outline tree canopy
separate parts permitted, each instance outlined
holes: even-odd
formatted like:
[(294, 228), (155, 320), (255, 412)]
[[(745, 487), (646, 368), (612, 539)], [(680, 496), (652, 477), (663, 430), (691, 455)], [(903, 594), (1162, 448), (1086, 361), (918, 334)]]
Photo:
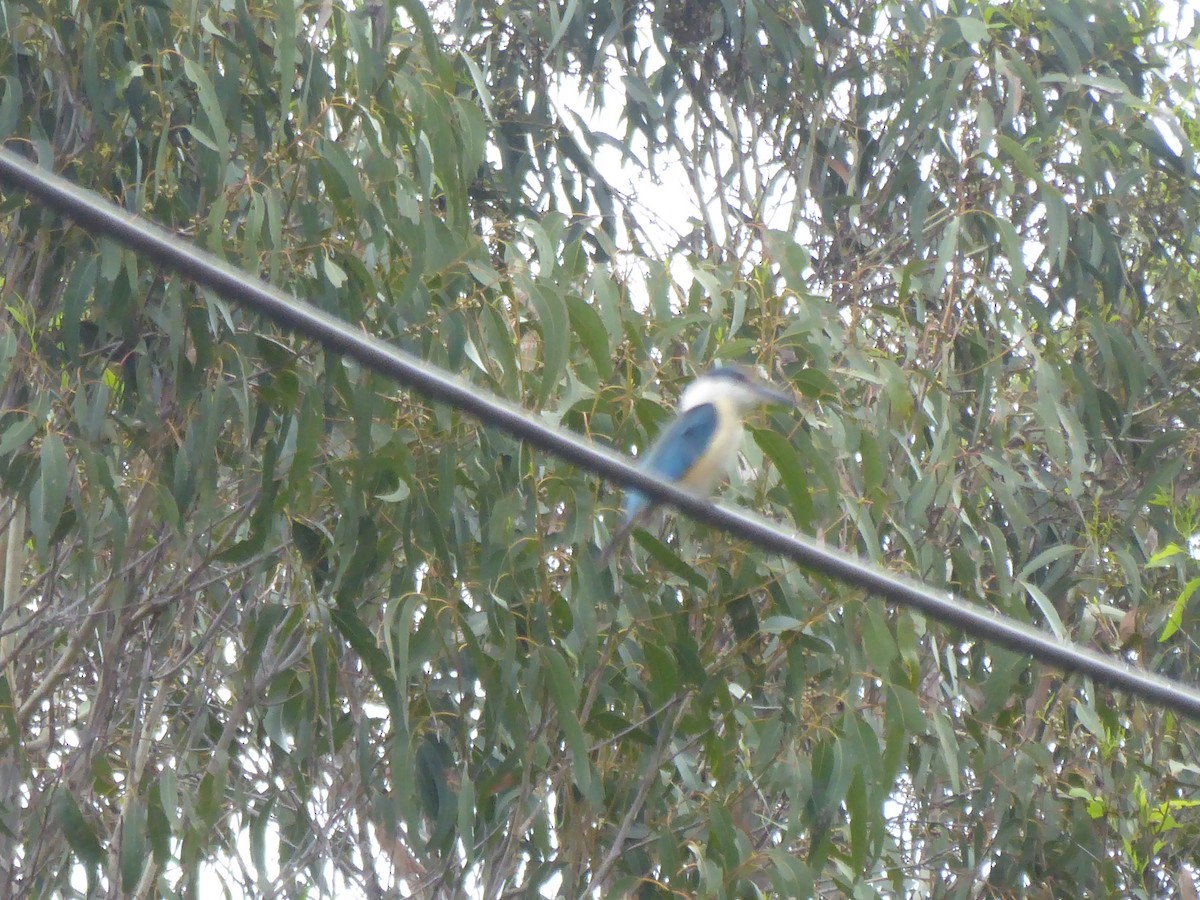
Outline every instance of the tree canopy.
[[(1195, 896), (1200, 854), (1200, 768), (1196, 725), (1133, 698), (1055, 671), (671, 516), (641, 532), (611, 569), (595, 564), (618, 500), (599, 480), (298, 338), (5, 188), (0, 193), (0, 893), (15, 896), (358, 896)], [(756, 418), (726, 497), (893, 570), (1165, 675), (1197, 684), (1200, 366), (1195, 18), (1150, 2), (942, 3), (589, 0), (348, 4), (250, 0), (135, 3), (0, 0), (0, 141), (45, 166), (328, 311), (565, 427), (626, 451), (648, 445), (690, 376), (716, 359), (757, 362), (803, 401)], [(678, 208), (662, 209), (653, 185), (673, 189)]]

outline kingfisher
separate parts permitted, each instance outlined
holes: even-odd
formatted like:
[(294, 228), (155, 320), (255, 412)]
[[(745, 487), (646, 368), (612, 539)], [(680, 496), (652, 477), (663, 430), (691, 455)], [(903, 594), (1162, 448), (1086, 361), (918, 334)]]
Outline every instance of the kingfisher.
[[(710, 494), (735, 461), (743, 435), (743, 417), (758, 406), (769, 404), (795, 405), (794, 395), (763, 380), (749, 366), (721, 365), (710, 370), (690, 383), (681, 396), (677, 417), (654, 442), (639, 464), (642, 471), (688, 488), (698, 495)], [(601, 557), (601, 564), (606, 565), (625, 537), (654, 510), (650, 499), (634, 488), (626, 492), (621, 509), (620, 521)]]

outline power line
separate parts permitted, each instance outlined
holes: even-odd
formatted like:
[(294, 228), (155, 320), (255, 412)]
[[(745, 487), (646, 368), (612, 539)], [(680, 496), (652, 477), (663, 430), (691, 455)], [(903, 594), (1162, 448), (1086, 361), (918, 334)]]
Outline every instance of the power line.
[(1082, 646), (1056, 638), (1027, 625), (875, 567), (857, 557), (793, 533), (739, 509), (717, 505), (641, 471), (623, 457), (570, 433), (544, 424), (524, 410), (485, 393), (476, 386), (380, 340), (357, 331), (344, 322), (237, 269), (169, 233), (28, 162), (0, 146), (0, 179), (23, 189), (91, 231), (111, 237), (206, 287), (425, 395), (455, 407), (538, 448), (677, 509), (695, 519), (895, 603), (913, 607), (931, 617), (1065, 671), (1082, 674), (1200, 721), (1200, 692), (1181, 683), (1141, 670)]

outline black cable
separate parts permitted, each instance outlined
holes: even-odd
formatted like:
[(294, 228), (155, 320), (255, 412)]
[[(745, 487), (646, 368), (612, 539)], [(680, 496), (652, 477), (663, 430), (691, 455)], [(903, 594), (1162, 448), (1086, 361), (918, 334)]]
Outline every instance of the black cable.
[(109, 236), (209, 288), (420, 392), (455, 407), (534, 446), (680, 510), (695, 519), (895, 603), (911, 606), (931, 617), (1066, 671), (1082, 674), (1200, 721), (1200, 692), (1073, 643), (1063, 641), (1034, 628), (876, 568), (862, 560), (807, 538), (781, 531), (777, 526), (737, 509), (719, 506), (641, 471), (623, 457), (562, 430), (549, 427), (525, 411), (482, 392), (478, 387), (428, 364), (242, 272), (153, 225), (139, 219), (0, 147), (0, 179), (23, 189), (90, 230)]

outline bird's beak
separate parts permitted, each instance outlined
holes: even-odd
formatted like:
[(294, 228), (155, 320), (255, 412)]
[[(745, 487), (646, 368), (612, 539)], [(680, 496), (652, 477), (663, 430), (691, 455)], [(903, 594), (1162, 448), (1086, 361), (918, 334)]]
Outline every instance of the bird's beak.
[(763, 382), (755, 385), (754, 389), (757, 395), (766, 403), (788, 406), (797, 406), (797, 398), (791, 390), (780, 388), (772, 384)]

